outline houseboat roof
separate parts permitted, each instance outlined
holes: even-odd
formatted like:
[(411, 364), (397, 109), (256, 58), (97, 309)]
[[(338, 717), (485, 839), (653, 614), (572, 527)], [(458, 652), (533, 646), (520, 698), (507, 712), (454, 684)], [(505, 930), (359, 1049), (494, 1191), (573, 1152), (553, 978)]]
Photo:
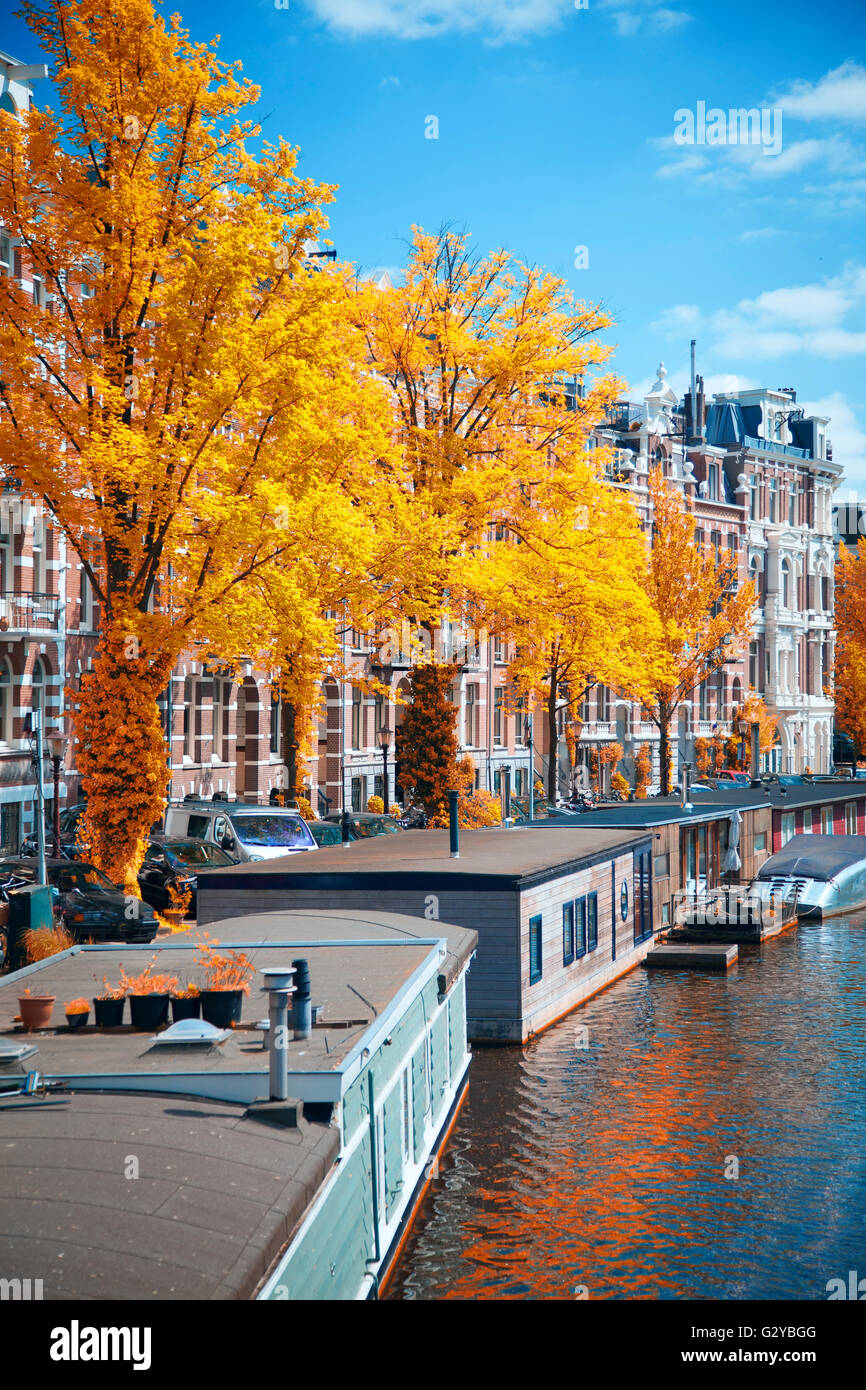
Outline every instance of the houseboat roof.
[(33, 1044), (35, 1052), (19, 1061), (0, 1056), (0, 1090), (9, 1090), (31, 1070), (50, 1080), (68, 1080), (69, 1091), (0, 1097), (4, 1144), (0, 1183), (0, 1220), (7, 1268), (42, 1278), (44, 1299), (240, 1299), (255, 1295), (333, 1169), (340, 1147), (340, 1127), (326, 1122), (341, 1083), (347, 1085), (389, 1036), (414, 989), (433, 971), (447, 979), (470, 960), (477, 933), (462, 927), (384, 912), (287, 911), (221, 923), (219, 949), (242, 948), (258, 970), (304, 957), (309, 963), (313, 1005), (322, 1005), (325, 1021), (306, 1039), (288, 1043), (289, 1095), (277, 1124), (272, 1110), (252, 1103), (268, 1097), (268, 1053), (253, 1025), (268, 1013), (254, 976), (240, 1027), (214, 1049), (158, 1046), (143, 1032), (57, 1029), (24, 1035), (13, 1022), (23, 989), (56, 995), (54, 1024), (62, 1023), (63, 1000), (95, 994), (104, 974), (115, 980), (121, 960), (131, 974), (157, 955), (157, 970), (182, 977), (195, 973), (192, 933), (143, 946), (81, 946), (0, 979), (0, 1043)]
[(433, 889), (506, 890), (528, 887), (610, 859), (612, 855), (646, 842), (648, 833), (581, 824), (573, 828), (520, 827), (521, 834), (514, 834), (517, 827), (459, 831), (459, 859), (450, 858), (448, 830), (412, 831), (357, 840), (345, 845), (325, 846), (312, 853), (295, 854), (213, 870), (198, 881), (199, 897), (239, 888), (313, 888), (320, 891), (333, 887), (370, 889), (370, 878), (387, 874), (389, 888), (418, 887), (419, 878)]
[(828, 881), (844, 870), (860, 862), (866, 867), (866, 835), (798, 834), (789, 839), (782, 849), (767, 859), (758, 872), (759, 879), (791, 875)]
[[(366, 1031), (392, 1007), (412, 977), (434, 958), (445, 988), (471, 956), (477, 941), (476, 933), (466, 928), (394, 913), (310, 911), (272, 913), (265, 917), (227, 920), (218, 934), (209, 926), (210, 941), (218, 941), (220, 951), (242, 948), (256, 970), (243, 1006), (242, 1022), (220, 1046), (175, 1048), (153, 1043), (149, 1035), (130, 1029), (103, 1031), (92, 1029), (39, 1034), (36, 1066), (43, 1073), (86, 1089), (171, 1090), (183, 1095), (252, 1101), (268, 1093), (268, 1056), (258, 1024), (268, 1016), (267, 998), (261, 994), (262, 969), (308, 959), (313, 1004), (322, 1006), (322, 1021), (305, 1041), (288, 1043), (288, 1066), (308, 1098), (338, 1099), (339, 1075), (357, 1059)], [(103, 976), (116, 983), (121, 963), (130, 975), (143, 968), (155, 955), (157, 972), (202, 984), (195, 959), (200, 943), (191, 932), (145, 945), (80, 946), (0, 979), (0, 1039), (15, 1035), (15, 1017), (24, 987), (57, 997), (56, 1014), (59, 1018), (64, 1001), (99, 994)]]

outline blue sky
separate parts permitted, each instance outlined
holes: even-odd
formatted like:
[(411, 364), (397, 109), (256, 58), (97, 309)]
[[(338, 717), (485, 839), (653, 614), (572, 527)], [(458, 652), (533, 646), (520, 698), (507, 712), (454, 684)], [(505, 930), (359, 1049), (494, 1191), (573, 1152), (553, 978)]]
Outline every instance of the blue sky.
[[(445, 221), (469, 230), (480, 249), (503, 246), (566, 277), (579, 297), (603, 302), (617, 321), (606, 337), (617, 346), (613, 366), (637, 395), (647, 389), (662, 358), (676, 389), (686, 388), (690, 337), (697, 337), (698, 366), (711, 391), (745, 385), (794, 386), (806, 406), (832, 417), (830, 434), (848, 485), (866, 494), (866, 11), (863, 0), (725, 0), (569, 0), (287, 0), (231, 4), (223, 0), (177, 0), (173, 4), (197, 40), (221, 34), (220, 55), (242, 60), (245, 74), (263, 88), (259, 112), (266, 133), (300, 146), (302, 173), (339, 186), (330, 234), (340, 256), (368, 269), (401, 266), (413, 222), (433, 230)], [(780, 153), (766, 154), (760, 144), (677, 144), (675, 112), (696, 111), (701, 101), (708, 109), (759, 108), (782, 112)], [(0, 20), (0, 47), (28, 62), (39, 58), (35, 43), (19, 20)], [(576, 247), (587, 247), (588, 268), (575, 268)], [(438, 139), (424, 138), (432, 116), (438, 121)]]

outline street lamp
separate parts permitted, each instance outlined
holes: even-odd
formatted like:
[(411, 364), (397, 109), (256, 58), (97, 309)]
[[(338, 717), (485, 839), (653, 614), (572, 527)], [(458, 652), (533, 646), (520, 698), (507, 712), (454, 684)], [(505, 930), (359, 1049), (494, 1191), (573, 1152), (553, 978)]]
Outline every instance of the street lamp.
[(53, 767), (53, 854), (55, 858), (60, 858), (60, 818), (59, 795), (60, 770), (64, 760), (68, 743), (67, 737), (61, 731), (56, 731), (49, 734), (46, 741), (48, 745)]
[(749, 727), (748, 722), (745, 718), (740, 717), (737, 722), (737, 730), (740, 735), (740, 759), (745, 765), (745, 741)]
[(388, 751), (391, 740), (391, 730), (384, 724), (377, 732), (377, 739), (383, 755), (383, 797), (385, 813), (388, 814), (389, 804), (388, 779)]

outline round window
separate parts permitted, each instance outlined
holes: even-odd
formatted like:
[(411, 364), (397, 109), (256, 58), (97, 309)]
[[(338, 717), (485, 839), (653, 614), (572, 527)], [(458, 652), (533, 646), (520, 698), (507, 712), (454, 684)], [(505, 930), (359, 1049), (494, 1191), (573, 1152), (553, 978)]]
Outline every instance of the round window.
[(627, 919), (628, 911), (629, 896), (627, 880), (623, 880), (621, 887), (621, 916), (623, 921)]

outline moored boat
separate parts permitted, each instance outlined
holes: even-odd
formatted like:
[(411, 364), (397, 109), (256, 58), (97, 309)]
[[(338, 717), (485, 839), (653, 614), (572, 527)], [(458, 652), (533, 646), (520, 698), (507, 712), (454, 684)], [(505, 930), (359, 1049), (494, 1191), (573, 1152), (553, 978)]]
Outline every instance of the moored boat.
[(821, 918), (853, 911), (866, 906), (866, 835), (797, 834), (764, 863), (750, 886), (750, 894), (763, 902), (796, 902), (798, 917), (803, 918)]

